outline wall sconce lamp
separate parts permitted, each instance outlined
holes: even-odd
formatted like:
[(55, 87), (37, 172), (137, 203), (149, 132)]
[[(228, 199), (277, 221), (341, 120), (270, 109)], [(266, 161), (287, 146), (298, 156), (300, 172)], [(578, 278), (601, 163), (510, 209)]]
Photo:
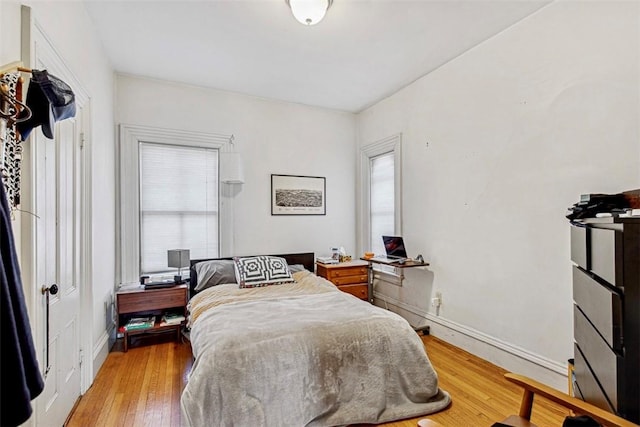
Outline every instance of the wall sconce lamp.
[(302, 24), (310, 26), (319, 23), (324, 17), (327, 11), (332, 4), (334, 0), (284, 0), (290, 8), (294, 17)]
[(234, 135), (230, 136), (229, 143), (231, 147), (231, 152), (219, 152), (220, 176), (220, 182), (228, 184), (244, 184), (244, 177), (242, 161), (240, 153), (233, 151), (235, 148), (234, 139)]
[(167, 251), (168, 255), (168, 267), (178, 268), (178, 275), (174, 276), (174, 280), (177, 284), (182, 281), (181, 269), (190, 266), (190, 250), (186, 249), (173, 249)]
[(244, 177), (242, 163), (239, 152), (220, 152), (220, 180), (222, 183), (233, 184), (244, 184)]

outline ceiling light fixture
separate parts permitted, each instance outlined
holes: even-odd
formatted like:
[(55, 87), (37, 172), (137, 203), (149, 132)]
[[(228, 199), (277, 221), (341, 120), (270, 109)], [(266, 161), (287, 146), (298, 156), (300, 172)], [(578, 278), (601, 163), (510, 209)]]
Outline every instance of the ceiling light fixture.
[(294, 17), (301, 23), (307, 25), (315, 25), (323, 19), (327, 11), (332, 4), (334, 0), (284, 0), (290, 8)]

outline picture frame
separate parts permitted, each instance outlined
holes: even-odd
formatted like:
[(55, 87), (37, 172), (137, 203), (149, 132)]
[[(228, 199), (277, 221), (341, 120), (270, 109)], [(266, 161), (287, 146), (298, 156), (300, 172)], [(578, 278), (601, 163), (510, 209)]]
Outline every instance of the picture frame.
[(326, 177), (271, 174), (271, 215), (326, 215)]

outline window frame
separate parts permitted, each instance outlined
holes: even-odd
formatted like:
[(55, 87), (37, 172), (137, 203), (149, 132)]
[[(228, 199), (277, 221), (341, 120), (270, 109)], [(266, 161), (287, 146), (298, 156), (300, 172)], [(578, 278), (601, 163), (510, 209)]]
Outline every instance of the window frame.
[(371, 220), (370, 222), (371, 212), (370, 208), (371, 190), (371, 160), (378, 156), (389, 153), (393, 153), (394, 159), (394, 235), (402, 235), (402, 134), (398, 133), (372, 143), (362, 146), (360, 150), (359, 174), (360, 176), (360, 214), (359, 253), (363, 253), (371, 248), (372, 239), (370, 234)]
[[(232, 135), (206, 133), (122, 124), (120, 128), (120, 136), (117, 155), (117, 171), (116, 176), (119, 181), (117, 187), (117, 210), (116, 217), (117, 225), (116, 247), (118, 251), (116, 258), (116, 276), (121, 284), (138, 282), (140, 275), (140, 224), (139, 220), (140, 200), (139, 177), (139, 143), (149, 143), (217, 149), (220, 153), (232, 151)], [(219, 246), (218, 250), (220, 255), (233, 253), (233, 192), (226, 189), (231, 184), (224, 184), (219, 181), (219, 221), (218, 226)], [(219, 163), (223, 157), (219, 156)]]

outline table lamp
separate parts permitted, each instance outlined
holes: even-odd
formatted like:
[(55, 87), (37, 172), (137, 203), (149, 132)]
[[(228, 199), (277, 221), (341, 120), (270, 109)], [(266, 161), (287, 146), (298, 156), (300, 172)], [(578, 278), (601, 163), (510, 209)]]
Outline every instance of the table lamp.
[(187, 249), (173, 249), (168, 251), (168, 267), (178, 268), (178, 275), (174, 276), (174, 281), (178, 283), (182, 281), (181, 269), (185, 267), (189, 267), (190, 263), (190, 251)]

